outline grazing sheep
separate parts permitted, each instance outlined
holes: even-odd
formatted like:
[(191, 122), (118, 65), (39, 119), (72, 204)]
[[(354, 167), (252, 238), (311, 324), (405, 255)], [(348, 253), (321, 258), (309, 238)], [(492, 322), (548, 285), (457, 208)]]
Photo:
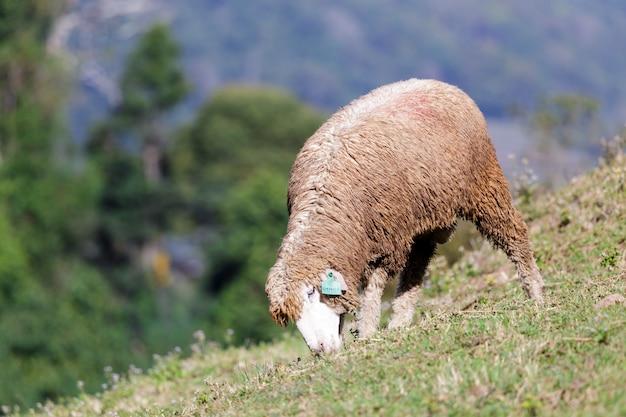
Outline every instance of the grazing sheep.
[[(482, 114), (474, 102), (458, 88), (439, 81), (413, 79), (380, 87), (336, 112), (303, 146), (292, 167), (287, 200), (289, 215), (288, 229), (266, 283), (271, 316), (281, 326), (294, 321), (312, 352), (336, 351), (343, 343), (342, 330), (344, 314), (361, 308), (357, 316), (359, 337), (370, 337), (379, 325), (382, 293), (387, 280), (399, 273), (399, 282), (392, 305), (391, 329), (406, 326), (411, 323), (422, 279), (437, 244), (446, 242), (454, 232), (457, 217), (472, 221), (482, 235), (503, 251), (515, 265), (522, 285), (529, 297), (541, 300), (544, 284), (530, 248), (527, 227), (520, 214), (514, 207), (507, 183), (502, 173)], [(323, 293), (331, 283), (335, 287), (331, 295)]]

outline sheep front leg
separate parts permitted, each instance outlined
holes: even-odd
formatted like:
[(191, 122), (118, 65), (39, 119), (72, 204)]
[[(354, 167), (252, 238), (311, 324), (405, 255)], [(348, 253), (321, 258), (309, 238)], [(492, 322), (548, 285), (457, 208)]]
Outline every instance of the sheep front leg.
[(412, 323), (415, 308), (418, 298), (422, 281), (431, 258), (435, 254), (436, 243), (428, 240), (416, 240), (413, 245), (405, 267), (399, 277), (399, 281), (392, 305), (392, 316), (388, 326), (390, 329), (405, 327)]
[(367, 338), (372, 336), (377, 330), (380, 322), (381, 308), (381, 300), (385, 285), (389, 276), (384, 269), (378, 268), (373, 271), (369, 277), (361, 295), (361, 306), (360, 311), (357, 317), (357, 325), (359, 338)]

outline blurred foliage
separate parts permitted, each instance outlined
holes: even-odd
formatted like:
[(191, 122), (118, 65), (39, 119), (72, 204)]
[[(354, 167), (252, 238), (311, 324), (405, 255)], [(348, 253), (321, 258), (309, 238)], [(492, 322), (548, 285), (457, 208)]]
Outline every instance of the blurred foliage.
[(54, 19), (65, 6), (65, 2), (61, 0), (2, 0), (0, 3), (0, 42), (5, 46), (13, 43), (7, 40), (18, 38), (22, 36), (32, 36), (39, 41), (45, 41), (49, 30), (53, 23)]
[(164, 114), (177, 105), (188, 93), (189, 87), (178, 62), (180, 49), (167, 27), (163, 24), (156, 24), (142, 36), (134, 50), (130, 53), (120, 80), (121, 101), (113, 113), (114, 124), (137, 137), (141, 143), (144, 173), (147, 181), (151, 183), (158, 183), (163, 178), (163, 155), (167, 136), (164, 130)]
[[(287, 185), (285, 171), (261, 167), (255, 174), (230, 191), (218, 207), (218, 214), (220, 229), (218, 243), (208, 247), (208, 259), (213, 260), (206, 283), (211, 293), (221, 289), (209, 316), (210, 336), (220, 338), (229, 333), (228, 328), (235, 332), (230, 341), (234, 343), (253, 342), (269, 340), (284, 331), (274, 324), (267, 313), (267, 302), (264, 289), (267, 273), (275, 260), (277, 250), (286, 228), (287, 218), (285, 203), (285, 192)], [(245, 312), (241, 309), (245, 303)]]
[(163, 24), (156, 24), (142, 36), (138, 44), (127, 59), (126, 65), (120, 81), (122, 98), (117, 115), (130, 121), (150, 121), (161, 116), (166, 111), (174, 106), (187, 94), (189, 87), (177, 61), (180, 53), (180, 48), (173, 38), (168, 28)]
[[(195, 330), (203, 327), (209, 338), (226, 344), (267, 340), (281, 332), (268, 317), (264, 283), (286, 225), (285, 198), (289, 167), (302, 143), (323, 122), (324, 116), (283, 91), (263, 87), (231, 86), (216, 93), (188, 126), (175, 133), (163, 122), (189, 89), (178, 63), (179, 48), (165, 27), (159, 24), (139, 38), (120, 80), (121, 101), (104, 120), (94, 126), (82, 152), (65, 142), (57, 111), (61, 97), (54, 87), (63, 84), (62, 74), (45, 52), (42, 40), (31, 37), (26, 47), (13, 52), (27, 55), (18, 65), (6, 65), (4, 104), (7, 110), (0, 119), (0, 202), (0, 365), (3, 377), (0, 383), (0, 404), (32, 405), (37, 401), (76, 393), (78, 380), (87, 393), (99, 389), (105, 365), (124, 370), (129, 365), (146, 366), (153, 353), (163, 352), (185, 342)], [(195, 236), (194, 243), (204, 255), (206, 268), (197, 276), (174, 270), (176, 261), (162, 244), (171, 236)], [(11, 76), (16, 71), (24, 71), (16, 84)]]
[(537, 141), (538, 149), (542, 151), (547, 151), (554, 148), (564, 149), (581, 148), (589, 147), (594, 139), (598, 140), (602, 130), (600, 114), (600, 103), (592, 97), (581, 94), (558, 94), (541, 97), (536, 103), (532, 110), (517, 109), (513, 115), (525, 118), (528, 125)]
[(75, 394), (77, 381), (82, 380), (89, 391), (99, 389), (102, 379), (102, 368), (107, 365), (125, 367), (133, 358), (123, 351), (129, 337), (122, 326), (124, 318), (108, 285), (92, 268), (78, 263), (63, 272), (65, 283), (55, 291), (34, 281), (31, 276), (21, 276), (21, 291), (14, 291), (12, 299), (0, 308), (0, 359), (2, 363), (2, 377), (0, 381), (1, 400), (3, 404), (33, 405), (35, 401), (66, 395)]
[(71, 144), (65, 142), (58, 115), (64, 76), (45, 50), (46, 33), (62, 3), (55, 1), (1, 0), (0, 8), (0, 196), (0, 404), (32, 405), (37, 401), (74, 393), (79, 379), (92, 391), (100, 385), (102, 367), (107, 364), (125, 367), (132, 357), (123, 350), (128, 338), (123, 329), (124, 319), (108, 284), (93, 267), (83, 260), (82, 254), (94, 220), (99, 180), (88, 170), (78, 173)]
[[(93, 130), (83, 150), (66, 143), (58, 112), (66, 77), (45, 51), (46, 35), (62, 2), (38, 0), (0, 0), (0, 335), (0, 404), (31, 406), (37, 401), (76, 393), (78, 380), (87, 392), (99, 389), (105, 365), (122, 370), (132, 364), (145, 367), (153, 355), (186, 344), (194, 330), (202, 329), (209, 339), (225, 344), (252, 343), (273, 338), (283, 331), (270, 320), (264, 288), (267, 271), (273, 262), (288, 219), (285, 202), (289, 168), (302, 143), (323, 123), (325, 116), (285, 91), (252, 85), (231, 85), (215, 92), (189, 124), (174, 131), (166, 121), (191, 89), (180, 66), (181, 50), (166, 25), (157, 25), (138, 38), (120, 77), (121, 100)], [(508, 30), (517, 17), (490, 1), (487, 14), (456, 22), (456, 12), (449, 4), (410, 5), (421, 17), (406, 12), (410, 4), (397, 1), (395, 13), (367, 1), (352, 11), (333, 5), (233, 1), (243, 15), (226, 7), (231, 3), (213, 1), (195, 5), (211, 11), (210, 34), (191, 46), (241, 51), (247, 59), (226, 59), (218, 63), (231, 71), (232, 77), (266, 81), (285, 80), (301, 96), (321, 104), (343, 103), (377, 84), (414, 75), (436, 76), (461, 84), (478, 84), (464, 74), (507, 74), (484, 83), (488, 92), (477, 95), (489, 111), (500, 112), (491, 98), (511, 89), (524, 90), (537, 81), (539, 73), (514, 54), (504, 53), (501, 71), (490, 71), (498, 54), (512, 45), (519, 51), (537, 43), (536, 35)], [(590, 133), (599, 110), (594, 102), (581, 94), (543, 101), (532, 121), (549, 136), (568, 146), (578, 128)], [(177, 269), (175, 255), (163, 242), (174, 236), (196, 247), (203, 255), (204, 267), (191, 274)], [(481, 40), (478, 52), (444, 35), (451, 21), (465, 34), (478, 33)], [(458, 235), (465, 237), (441, 249), (450, 259), (476, 232), (461, 224)], [(404, 34), (395, 42), (385, 33), (390, 26)], [(334, 75), (350, 72), (354, 77), (345, 83)], [(293, 67), (283, 68), (273, 62), (284, 62), (285, 53)], [(381, 25), (362, 25), (374, 16)], [(303, 50), (300, 35), (308, 39), (310, 47)], [(360, 71), (347, 70), (356, 62)], [(509, 84), (510, 76), (521, 81)], [(519, 12), (529, 11), (520, 3)], [(441, 21), (431, 16), (446, 15)]]
[(305, 105), (288, 93), (266, 87), (230, 86), (217, 91), (212, 98), (199, 112), (191, 126), (184, 131), (173, 150), (173, 170), (177, 180), (190, 184), (201, 182), (212, 187), (219, 187), (223, 192), (236, 182), (249, 177), (259, 165), (271, 167), (283, 172), (288, 171), (296, 153), (310, 134), (321, 125), (324, 119), (317, 111)]
[[(520, 105), (510, 106), (509, 111), (510, 115), (516, 118), (527, 132), (530, 142), (521, 160), (523, 166), (513, 166), (514, 172), (509, 172), (515, 197), (526, 205), (538, 191), (554, 190), (568, 182), (570, 178), (583, 173), (596, 166), (601, 153), (602, 137), (612, 130), (607, 128), (601, 114), (601, 104), (596, 98), (580, 93), (569, 93), (567, 94), (546, 94), (537, 99), (534, 105), (527, 107)], [(529, 164), (528, 159), (533, 159), (533, 168)], [(510, 162), (514, 160), (509, 156)]]
[(157, 24), (140, 38), (136, 47), (130, 54), (120, 81), (121, 100), (108, 117), (94, 128), (87, 144), (89, 162), (102, 179), (102, 185), (97, 203), (98, 218), (93, 239), (94, 249), (91, 257), (106, 274), (117, 290), (122, 294), (134, 298), (144, 285), (137, 259), (145, 245), (166, 232), (171, 211), (175, 211), (176, 195), (164, 175), (165, 164), (163, 155), (167, 144), (165, 138), (169, 136), (164, 127), (162, 118), (185, 96), (188, 88), (184, 75), (178, 65), (179, 47), (165, 26)]
[(201, 227), (208, 230), (209, 239), (205, 247), (206, 257), (209, 264), (203, 283), (204, 292), (212, 299), (206, 318), (209, 326), (206, 332), (209, 338), (227, 343), (238, 343), (271, 339), (279, 331), (268, 315), (264, 285), (268, 270), (273, 262), (287, 223), (286, 190), (290, 166), (302, 144), (324, 121), (325, 117), (285, 92), (265, 87), (231, 86), (218, 91), (200, 111), (194, 121), (184, 130), (172, 150), (171, 163), (176, 184), (182, 191), (189, 210), (193, 228)]
[(136, 46), (130, 53), (120, 81), (121, 100), (108, 116), (93, 128), (86, 147), (87, 166), (101, 180), (95, 205), (96, 216), (88, 240), (89, 248), (84, 257), (100, 271), (125, 311), (126, 324), (120, 329), (127, 332), (126, 351), (146, 362), (150, 353), (169, 349), (184, 335), (189, 335), (196, 329), (190, 318), (191, 311), (178, 312), (189, 300), (179, 297), (171, 286), (168, 255), (160, 255), (168, 262), (160, 282), (154, 278), (155, 260), (152, 249), (159, 248), (159, 240), (168, 234), (177, 216), (181, 216), (178, 194), (169, 179), (165, 154), (172, 134), (165, 127), (164, 118), (186, 94), (188, 86), (183, 73), (178, 64), (179, 47), (165, 26), (157, 24), (139, 38)]

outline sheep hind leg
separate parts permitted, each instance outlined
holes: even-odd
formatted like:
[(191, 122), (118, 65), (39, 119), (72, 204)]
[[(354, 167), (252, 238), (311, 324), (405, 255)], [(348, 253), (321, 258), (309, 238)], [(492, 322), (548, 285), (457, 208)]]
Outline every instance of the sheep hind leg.
[(433, 240), (416, 240), (413, 245), (405, 267), (399, 277), (399, 281), (392, 305), (392, 316), (388, 326), (390, 329), (405, 327), (412, 323), (415, 308), (420, 292), (420, 286), (431, 258), (435, 254), (436, 244)]
[(387, 272), (381, 268), (377, 268), (372, 272), (368, 278), (367, 283), (361, 295), (361, 308), (357, 317), (357, 326), (359, 338), (367, 338), (372, 336), (378, 329), (381, 313), (381, 299), (388, 277)]
[[(521, 214), (513, 205), (508, 189), (501, 191), (498, 199), (493, 201), (493, 206), (484, 208), (471, 213), (468, 219), (474, 222), (479, 232), (496, 247), (503, 250), (511, 262), (515, 265), (522, 287), (530, 298), (541, 301), (545, 285), (535, 261), (530, 244), (527, 226)], [(493, 194), (498, 196), (498, 192)]]

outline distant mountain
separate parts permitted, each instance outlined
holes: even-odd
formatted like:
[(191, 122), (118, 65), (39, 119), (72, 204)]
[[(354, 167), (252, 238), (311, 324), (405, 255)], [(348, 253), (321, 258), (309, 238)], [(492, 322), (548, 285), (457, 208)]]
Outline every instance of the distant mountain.
[(540, 96), (550, 93), (583, 93), (597, 98), (612, 128), (626, 122), (626, 55), (619, 49), (626, 38), (626, 4), (621, 0), (586, 2), (566, 0), (543, 1), (489, 0), (424, 1), (324, 0), (180, 0), (173, 2), (162, 0), (80, 0), (60, 19), (50, 42), (51, 48), (63, 52), (77, 70), (77, 87), (73, 95), (69, 115), (75, 136), (84, 136), (86, 126), (117, 99), (115, 82), (125, 55), (141, 33), (156, 19), (168, 22), (184, 50), (184, 66), (195, 90), (176, 117), (187, 120), (213, 90), (226, 83), (240, 82), (273, 84), (289, 90), (308, 102), (331, 111), (379, 85), (409, 77), (438, 78), (460, 86), (474, 97), (487, 116), (500, 117), (513, 102), (529, 106)]

